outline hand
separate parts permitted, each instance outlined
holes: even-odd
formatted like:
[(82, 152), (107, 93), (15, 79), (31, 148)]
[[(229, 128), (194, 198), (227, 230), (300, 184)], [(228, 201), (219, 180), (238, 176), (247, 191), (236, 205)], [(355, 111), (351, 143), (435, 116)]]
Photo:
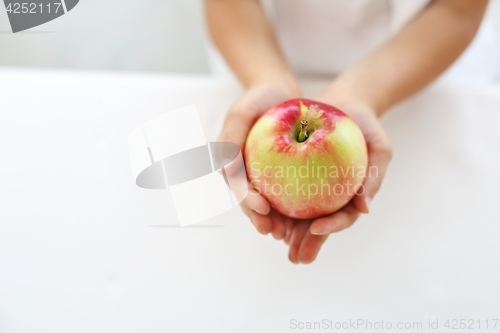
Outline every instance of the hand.
[[(228, 112), (221, 132), (217, 141), (226, 142), (231, 142), (239, 145), (242, 152), (244, 152), (245, 144), (249, 131), (261, 115), (275, 105), (287, 100), (300, 97), (299, 89), (290, 89), (275, 85), (258, 85), (248, 90), (246, 94), (233, 105)], [(286, 237), (286, 232), (291, 233), (292, 227), (291, 219), (285, 217), (271, 209), (270, 204), (248, 182), (248, 194), (241, 204), (242, 210), (249, 218), (259, 232), (266, 235), (271, 232), (276, 239), (282, 239)]]
[[(392, 150), (390, 142), (374, 111), (369, 107), (362, 104), (353, 104), (337, 105), (328, 101), (326, 102), (338, 107), (348, 115), (357, 123), (364, 135), (368, 150), (368, 161), (367, 176), (360, 190), (348, 204), (340, 210), (330, 215), (313, 220), (298, 220), (294, 222), (290, 237), (285, 238), (285, 242), (290, 245), (289, 258), (293, 263), (300, 263), (307, 264), (313, 262), (316, 258), (322, 245), (327, 238), (329, 234), (343, 230), (351, 226), (357, 219), (361, 213), (368, 213), (371, 201), (379, 189), (392, 156)], [(322, 101), (321, 97), (317, 100)]]

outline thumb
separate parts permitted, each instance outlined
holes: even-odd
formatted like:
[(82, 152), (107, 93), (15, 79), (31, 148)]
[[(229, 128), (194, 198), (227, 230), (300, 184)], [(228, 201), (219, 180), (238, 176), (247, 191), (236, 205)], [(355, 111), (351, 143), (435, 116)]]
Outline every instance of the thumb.
[(238, 145), (243, 152), (246, 139), (251, 128), (256, 119), (256, 117), (250, 113), (241, 111), (229, 110), (226, 117), (220, 134), (218, 138), (218, 142), (230, 142), (234, 143)]
[(385, 132), (380, 131), (378, 135), (369, 142), (367, 142), (368, 152), (368, 166), (366, 178), (361, 189), (363, 189), (363, 193), (358, 193), (353, 200), (356, 207), (361, 213), (368, 213), (371, 201), (380, 188), (381, 184), (386, 172), (389, 163), (393, 155), (391, 144)]

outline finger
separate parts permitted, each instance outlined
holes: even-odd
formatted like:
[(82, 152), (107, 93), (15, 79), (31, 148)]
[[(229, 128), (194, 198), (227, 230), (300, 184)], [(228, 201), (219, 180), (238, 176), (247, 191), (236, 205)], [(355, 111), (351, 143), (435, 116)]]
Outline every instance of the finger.
[[(220, 166), (221, 165), (223, 165), (225, 173), (229, 176), (232, 175), (237, 175), (241, 173), (243, 171), (245, 171), (245, 167), (244, 163), (243, 154), (241, 149), (236, 157), (234, 157), (230, 162), (228, 157), (226, 156), (231, 156), (231, 153), (224, 152), (215, 157), (219, 162), (220, 159)], [(220, 156), (222, 156), (222, 157), (221, 161)]]
[(298, 260), (303, 264), (309, 264), (313, 262), (316, 258), (320, 250), (322, 245), (327, 239), (328, 235), (313, 235), (308, 229), (305, 235), (300, 246), (298, 254)]
[(274, 210), (273, 209), (269, 215), (271, 219), (272, 223), (272, 230), (271, 232), (273, 237), (277, 240), (281, 240), (285, 238), (286, 234), (286, 227), (284, 218), (281, 214)]
[(245, 169), (243, 164), (237, 172), (233, 171), (230, 175), (227, 171), (225, 167), (219, 170), (220, 174), (224, 179), (224, 181), (233, 194), (236, 202), (240, 203), (244, 201), (250, 195), (254, 196), (250, 198), (243, 204), (251, 206), (249, 207), (265, 215), (269, 210), (269, 205), (264, 198), (260, 198), (256, 189), (252, 187), (251, 183), (249, 183)]
[(294, 225), (290, 242), (289, 255), (289, 260), (295, 264), (299, 264), (300, 262), (298, 258), (298, 252), (302, 241), (309, 227), (309, 222), (305, 220), (299, 220), (294, 223)]
[(368, 214), (371, 201), (380, 188), (389, 163), (392, 157), (392, 149), (390, 141), (382, 127), (379, 124), (380, 128), (376, 135), (375, 135), (367, 141), (368, 155), (368, 165), (366, 177), (356, 196), (352, 199), (358, 211)]
[(231, 109), (227, 114), (220, 134), (218, 140), (220, 142), (231, 142), (237, 144), (243, 153), (246, 139), (251, 128), (255, 122), (257, 117), (254, 112), (245, 112), (245, 110), (236, 109)]
[(225, 119), (221, 133), (219, 137), (219, 141), (233, 142), (239, 145), (242, 151), (244, 151), (244, 145), (248, 134), (251, 128), (258, 118), (261, 115), (275, 105), (290, 98), (289, 91), (281, 88), (270, 86), (260, 86), (249, 91), (238, 101), (230, 109)]
[(287, 217), (285, 217), (286, 234), (284, 240), (285, 244), (289, 244), (291, 238), (293, 227), (293, 221), (291, 218)]
[(252, 187), (250, 183), (248, 183), (248, 194), (245, 198), (241, 203), (243, 205), (253, 210), (262, 215), (266, 215), (270, 213), (271, 207), (268, 201), (262, 196)]
[(265, 235), (269, 234), (272, 230), (272, 222), (269, 216), (265, 215), (258, 214), (258, 213), (246, 207), (242, 207), (242, 209), (248, 217), (259, 233)]
[(356, 220), (359, 217), (360, 213), (352, 202), (351, 202), (339, 211), (328, 216), (323, 217), (316, 220), (312, 223), (310, 228), (310, 232), (315, 235), (324, 235), (340, 231), (345, 229), (351, 226)]
[(251, 209), (244, 205), (240, 205), (241, 208), (245, 215), (250, 218), (251, 213), (252, 211)]

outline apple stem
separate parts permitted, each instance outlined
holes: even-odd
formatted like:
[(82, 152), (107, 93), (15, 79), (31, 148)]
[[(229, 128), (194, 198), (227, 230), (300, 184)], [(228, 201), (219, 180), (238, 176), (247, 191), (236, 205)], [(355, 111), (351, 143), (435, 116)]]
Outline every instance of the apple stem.
[(301, 130), (298, 136), (298, 142), (303, 142), (308, 138), (307, 129), (308, 122), (305, 119), (301, 121)]

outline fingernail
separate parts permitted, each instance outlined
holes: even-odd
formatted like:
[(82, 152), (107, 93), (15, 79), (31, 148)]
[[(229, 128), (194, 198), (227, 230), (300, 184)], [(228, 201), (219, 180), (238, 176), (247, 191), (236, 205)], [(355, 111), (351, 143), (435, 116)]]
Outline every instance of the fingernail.
[(261, 215), (268, 215), (270, 212), (270, 210), (266, 212), (262, 211), (258, 211), (257, 209), (251, 208), (253, 210), (257, 213)]
[(312, 228), (310, 230), (311, 234), (316, 235), (324, 235), (328, 233), (324, 231), (318, 231), (320, 230), (313, 231)]
[(255, 209), (252, 208), (252, 210), (261, 215), (267, 215), (265, 214), (264, 214)]
[(369, 210), (371, 202), (372, 199), (370, 197), (366, 197), (365, 199), (365, 203), (368, 211), (369, 213)]

